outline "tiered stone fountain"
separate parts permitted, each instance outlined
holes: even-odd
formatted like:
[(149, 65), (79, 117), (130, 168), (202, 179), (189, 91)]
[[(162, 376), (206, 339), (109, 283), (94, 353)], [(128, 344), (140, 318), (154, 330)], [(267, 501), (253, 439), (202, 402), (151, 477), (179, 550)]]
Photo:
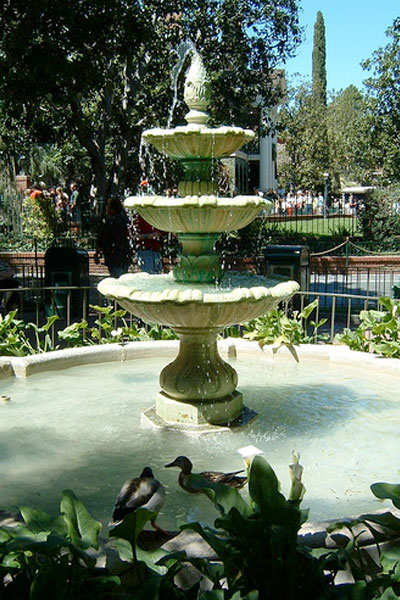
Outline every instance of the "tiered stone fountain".
[(254, 137), (253, 131), (234, 127), (209, 128), (207, 124), (209, 118), (206, 112), (210, 99), (210, 86), (200, 56), (195, 53), (185, 81), (184, 99), (190, 110), (186, 116), (187, 125), (165, 130), (156, 128), (143, 132), (144, 142), (152, 145), (167, 156), (181, 160), (185, 171), (184, 179), (178, 186), (179, 197), (141, 196), (128, 198), (125, 202), (126, 207), (136, 211), (153, 226), (161, 230), (175, 233), (183, 246), (178, 263), (169, 275), (150, 275), (146, 273), (126, 274), (117, 279), (108, 278), (99, 283), (99, 291), (107, 297), (115, 300), (125, 309), (147, 322), (159, 323), (171, 327), (181, 341), (177, 358), (163, 369), (160, 375), (161, 390), (158, 394), (156, 404), (156, 418), (169, 425), (194, 426), (232, 424), (241, 416), (243, 408), (242, 395), (236, 389), (238, 381), (236, 370), (219, 356), (216, 338), (225, 327), (254, 318), (274, 308), (280, 301), (288, 299), (298, 290), (298, 283), (291, 281), (277, 283), (258, 277), (229, 276), (229, 281), (224, 280), (219, 257), (214, 251), (214, 245), (221, 233), (242, 228), (251, 223), (260, 211), (271, 208), (271, 202), (256, 196), (217, 197), (217, 184), (211, 179), (214, 159), (229, 156)]

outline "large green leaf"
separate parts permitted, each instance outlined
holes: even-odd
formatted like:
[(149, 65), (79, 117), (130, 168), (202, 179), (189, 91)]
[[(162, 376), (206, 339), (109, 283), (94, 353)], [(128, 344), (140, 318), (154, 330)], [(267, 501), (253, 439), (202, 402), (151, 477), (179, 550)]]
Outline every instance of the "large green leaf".
[[(216, 589), (218, 590), (209, 590), (205, 592), (200, 596), (200, 600), (224, 600), (225, 596), (224, 590), (220, 590)], [(236, 594), (232, 597), (232, 598), (236, 598)], [(241, 596), (237, 596), (238, 599)]]
[(377, 524), (381, 526), (389, 529), (395, 532), (400, 533), (400, 519), (398, 518), (390, 512), (387, 512), (379, 514), (374, 513), (361, 515), (358, 520), (363, 522), (365, 521)]
[(206, 577), (215, 584), (219, 582), (224, 576), (224, 567), (222, 563), (216, 562), (212, 562), (208, 559), (202, 558), (198, 558), (194, 557), (186, 560), (189, 562), (196, 568)]
[(16, 536), (12, 541), (7, 544), (7, 551), (28, 551), (35, 552), (47, 555), (54, 555), (55, 551), (58, 552), (61, 547), (68, 547), (68, 540), (61, 536), (55, 533), (48, 534), (46, 531), (38, 534), (33, 534), (30, 536)]
[(51, 532), (55, 532), (65, 536), (68, 532), (67, 524), (62, 516), (55, 518), (44, 511), (27, 507), (21, 507), (20, 510), (22, 516), (25, 522), (34, 533), (39, 533), (44, 531)]
[(388, 588), (387, 588), (384, 593), (380, 596), (378, 596), (377, 595), (376, 600), (397, 600), (400, 598), (399, 597), (394, 591), (392, 587)]
[(225, 560), (230, 557), (233, 551), (232, 550), (227, 542), (229, 538), (224, 538), (218, 535), (210, 528), (204, 528), (200, 523), (197, 522), (193, 523), (189, 523), (180, 527), (181, 531), (188, 529), (197, 532), (209, 545), (214, 550), (217, 555), (221, 560)]
[(196, 474), (191, 474), (187, 479), (187, 483), (190, 487), (203, 493), (211, 500), (213, 501), (217, 509), (223, 514), (228, 514), (232, 508), (236, 508), (243, 515), (251, 515), (251, 509), (242, 497), (237, 489), (226, 485), (210, 482), (205, 479), (200, 475)]
[(396, 508), (400, 509), (400, 484), (394, 484), (379, 482), (371, 485), (370, 488), (372, 492), (377, 498), (382, 499), (390, 499)]
[(62, 492), (61, 510), (68, 528), (68, 533), (73, 544), (85, 548), (93, 547), (98, 550), (98, 538), (102, 525), (91, 516), (84, 505), (78, 499), (71, 490), (66, 490)]
[(317, 307), (319, 302), (318, 298), (312, 302), (303, 308), (303, 309), (297, 317), (307, 319), (310, 315)]
[(384, 573), (390, 573), (393, 581), (400, 582), (400, 546), (394, 547), (389, 549), (382, 552), (381, 559), (381, 563)]
[(280, 485), (276, 475), (269, 463), (260, 456), (255, 456), (250, 467), (249, 480), (249, 491), (252, 499), (263, 513), (267, 513), (273, 510), (280, 509), (286, 507), (286, 500), (279, 490)]
[(109, 536), (123, 539), (127, 541), (134, 547), (138, 536), (148, 521), (149, 522), (156, 514), (144, 508), (139, 508), (133, 512), (127, 514), (122, 521), (122, 522), (109, 530)]

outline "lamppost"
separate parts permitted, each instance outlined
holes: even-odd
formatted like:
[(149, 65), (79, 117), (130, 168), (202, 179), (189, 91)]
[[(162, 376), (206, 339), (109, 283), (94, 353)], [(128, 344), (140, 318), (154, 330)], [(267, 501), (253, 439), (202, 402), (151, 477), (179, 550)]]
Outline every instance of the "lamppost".
[(324, 181), (324, 196), (323, 211), (323, 215), (324, 219), (327, 218), (327, 211), (328, 191), (328, 183), (329, 175), (328, 171), (323, 173)]

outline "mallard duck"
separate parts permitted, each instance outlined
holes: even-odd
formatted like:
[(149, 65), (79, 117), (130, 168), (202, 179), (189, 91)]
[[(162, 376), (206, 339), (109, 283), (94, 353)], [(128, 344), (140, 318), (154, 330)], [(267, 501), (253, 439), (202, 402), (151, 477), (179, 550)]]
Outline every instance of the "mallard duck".
[[(112, 516), (112, 522), (115, 523), (120, 521), (124, 518), (126, 514), (133, 512), (139, 508), (144, 508), (150, 511), (158, 514), (164, 503), (165, 497), (165, 489), (161, 483), (155, 479), (151, 467), (145, 467), (141, 473), (140, 477), (128, 480), (124, 483), (117, 497)], [(151, 520), (151, 524), (155, 530), (163, 534), (167, 534), (155, 523), (156, 517)]]
[[(243, 472), (243, 470), (227, 473), (212, 471), (207, 471), (196, 474), (199, 475), (209, 482), (222, 484), (237, 488), (242, 488), (247, 482), (247, 477), (239, 477), (238, 474)], [(192, 470), (193, 466), (190, 460), (184, 456), (179, 456), (171, 463), (165, 465), (166, 468), (173, 467), (179, 467), (181, 470), (178, 480), (180, 486), (186, 491), (190, 493), (197, 493), (201, 491), (192, 487), (191, 487), (188, 480), (189, 476), (192, 475)]]

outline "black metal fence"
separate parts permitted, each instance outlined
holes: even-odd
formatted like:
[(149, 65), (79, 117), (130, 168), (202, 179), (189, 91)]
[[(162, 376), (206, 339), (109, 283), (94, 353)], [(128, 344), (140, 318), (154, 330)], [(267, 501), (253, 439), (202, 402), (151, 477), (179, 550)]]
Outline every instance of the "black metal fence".
[(358, 226), (358, 218), (356, 214), (350, 215), (338, 212), (330, 213), (325, 217), (321, 215), (308, 215), (298, 211), (294, 211), (291, 215), (285, 215), (277, 214), (265, 217), (266, 224), (266, 228), (278, 235), (283, 235), (331, 236), (344, 235), (353, 236), (357, 234)]
[[(37, 327), (41, 327), (47, 322), (47, 318), (52, 315), (57, 315), (58, 319), (52, 325), (49, 332), (54, 347), (56, 342), (61, 343), (57, 338), (57, 332), (74, 322), (78, 322), (84, 319), (93, 325), (99, 314), (93, 306), (106, 306), (111, 304), (98, 291), (96, 286), (64, 286), (42, 287), (37, 286), (8, 291), (18, 293), (18, 318), (27, 323), (34, 323)], [(359, 312), (363, 309), (379, 309), (379, 295), (370, 295), (333, 293), (312, 291), (301, 291), (296, 294), (300, 300), (300, 310), (316, 299), (320, 300), (315, 315), (313, 312), (313, 320), (317, 322), (324, 317), (327, 321), (322, 330), (333, 340), (336, 333), (342, 331), (344, 327), (354, 329), (359, 323)], [(129, 325), (136, 324), (139, 320), (128, 314), (125, 319)], [(74, 299), (75, 294), (79, 294), (80, 303), (77, 311)], [(116, 319), (113, 327), (117, 328), (123, 323)], [(291, 306), (290, 302), (285, 304), (284, 308), (288, 311)], [(0, 294), (5, 295), (8, 290), (2, 290)]]

